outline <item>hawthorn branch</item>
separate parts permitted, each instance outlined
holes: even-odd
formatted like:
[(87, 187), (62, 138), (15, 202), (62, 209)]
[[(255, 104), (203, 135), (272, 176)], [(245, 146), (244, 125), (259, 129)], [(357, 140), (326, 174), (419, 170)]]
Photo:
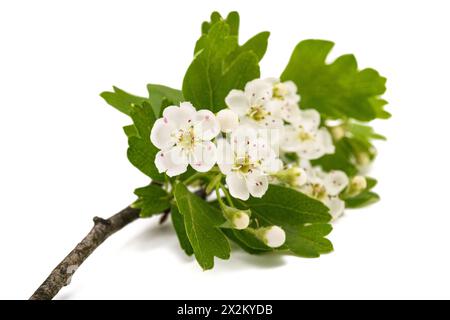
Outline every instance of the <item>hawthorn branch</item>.
[(94, 217), (94, 226), (81, 242), (60, 262), (47, 278), (34, 293), (29, 300), (50, 300), (59, 292), (61, 288), (69, 284), (73, 274), (80, 265), (89, 257), (92, 252), (110, 236), (132, 222), (138, 219), (140, 210), (129, 206), (116, 214), (107, 219), (98, 217)]
[[(96, 217), (93, 218), (94, 226), (90, 231), (78, 245), (61, 261), (34, 293), (29, 300), (51, 300), (62, 288), (70, 283), (71, 278), (77, 269), (93, 252), (99, 246), (110, 236), (132, 222), (139, 218), (140, 210), (129, 206), (107, 219)], [(164, 211), (159, 223), (165, 223), (170, 213), (170, 209)], [(199, 189), (194, 193), (205, 200), (207, 195), (204, 189)]]

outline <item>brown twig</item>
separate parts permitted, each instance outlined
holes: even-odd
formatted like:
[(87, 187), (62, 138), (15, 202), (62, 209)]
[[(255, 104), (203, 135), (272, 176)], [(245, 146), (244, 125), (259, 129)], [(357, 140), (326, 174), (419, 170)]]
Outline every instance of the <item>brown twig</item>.
[(34, 293), (29, 300), (50, 300), (59, 292), (62, 287), (68, 285), (73, 274), (76, 270), (89, 256), (92, 252), (110, 236), (125, 226), (139, 218), (139, 214), (140, 210), (135, 208), (127, 207), (118, 213), (107, 219), (96, 217), (94, 219), (94, 226), (83, 240), (63, 259)]
[[(139, 218), (140, 209), (134, 208), (129, 206), (106, 220), (97, 216), (93, 218), (94, 226), (81, 242), (63, 259), (34, 293), (29, 300), (50, 300), (65, 286), (69, 284), (72, 276), (80, 265), (89, 257), (92, 252), (110, 236), (132, 222)], [(164, 223), (170, 214), (169, 210), (165, 210), (161, 216), (160, 223)], [(194, 193), (205, 199), (207, 195), (204, 189), (199, 189)]]

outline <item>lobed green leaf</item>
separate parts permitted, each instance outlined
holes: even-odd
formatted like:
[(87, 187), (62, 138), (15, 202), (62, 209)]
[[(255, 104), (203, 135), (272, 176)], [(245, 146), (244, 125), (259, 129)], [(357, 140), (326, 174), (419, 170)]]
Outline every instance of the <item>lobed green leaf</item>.
[(388, 114), (382, 108), (385, 102), (378, 97), (385, 92), (386, 78), (380, 76), (376, 70), (368, 68), (358, 71), (356, 59), (353, 55), (343, 55), (330, 64), (326, 64), (326, 58), (334, 45), (331, 41), (317, 40), (306, 40), (299, 43), (294, 50), (289, 62), (281, 76), (282, 81), (291, 80), (295, 82), (302, 98), (300, 104), (303, 109), (314, 108), (327, 118), (352, 118), (362, 121), (368, 121), (378, 118), (386, 118)]
[(135, 195), (138, 196), (138, 200), (133, 205), (141, 209), (140, 216), (144, 218), (153, 216), (155, 214), (161, 213), (170, 208), (170, 198), (169, 194), (158, 185), (152, 184), (147, 186), (139, 188), (134, 191)]

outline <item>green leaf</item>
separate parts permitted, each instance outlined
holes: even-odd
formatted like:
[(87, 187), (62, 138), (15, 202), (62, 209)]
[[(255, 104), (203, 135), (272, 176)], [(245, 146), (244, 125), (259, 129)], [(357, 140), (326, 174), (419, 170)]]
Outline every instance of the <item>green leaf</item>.
[(366, 190), (370, 190), (376, 186), (377, 184), (377, 180), (373, 178), (369, 177), (365, 177), (366, 179), (366, 181), (367, 185)]
[(352, 122), (347, 125), (347, 128), (350, 134), (354, 137), (361, 140), (366, 141), (370, 141), (370, 139), (379, 140), (386, 140), (386, 137), (383, 136), (375, 132), (373, 128), (367, 125), (360, 124), (358, 123)]
[(229, 56), (227, 60), (232, 62), (234, 60), (242, 53), (249, 51), (254, 52), (257, 57), (258, 61), (262, 60), (267, 50), (268, 43), (268, 39), (271, 33), (266, 31), (257, 34), (251, 38), (245, 43), (241, 46), (235, 49)]
[(114, 86), (113, 88), (113, 92), (104, 91), (99, 95), (110, 105), (114, 107), (118, 110), (130, 116), (132, 109), (132, 104), (140, 104), (143, 102), (148, 100), (147, 98), (136, 96), (128, 93)]
[(158, 185), (150, 184), (148, 186), (136, 189), (134, 192), (138, 199), (133, 205), (141, 209), (140, 216), (143, 217), (149, 217), (155, 214), (161, 213), (170, 208), (170, 198), (169, 194)]
[(359, 208), (367, 206), (376, 202), (380, 199), (379, 195), (374, 192), (370, 191), (363, 191), (363, 192), (354, 197), (345, 199), (346, 207), (347, 208)]
[(332, 226), (329, 224), (313, 224), (311, 225), (301, 226), (287, 230), (288, 238), (287, 236), (286, 244), (293, 253), (299, 256), (310, 258), (319, 257), (321, 254), (333, 251), (333, 245), (329, 240), (325, 238), (332, 230)]
[(328, 208), (324, 204), (301, 193), (291, 188), (274, 185), (270, 185), (268, 190), (262, 198), (251, 198), (245, 202), (240, 201), (246, 206), (250, 208), (252, 213), (273, 225), (283, 226), (300, 226), (309, 223), (325, 223), (331, 221), (331, 216), (328, 212)]
[[(217, 12), (213, 12), (211, 16), (211, 22), (204, 22), (202, 26), (202, 37), (197, 42), (194, 54), (195, 54), (204, 48), (207, 40), (206, 36), (213, 25), (220, 21), (224, 21), (230, 28), (230, 36), (236, 37), (236, 41), (238, 44), (239, 22), (240, 18), (238, 12), (230, 12), (225, 20), (221, 15)], [(242, 45), (237, 47), (227, 58), (226, 65), (230, 65), (240, 54), (247, 51), (251, 51), (256, 54), (259, 62), (262, 59), (266, 52), (268, 44), (268, 39), (271, 33), (265, 31), (255, 35)]]
[[(326, 206), (320, 202), (290, 188), (274, 185), (270, 185), (269, 189), (262, 198), (250, 198), (248, 201), (240, 203), (250, 208), (260, 224), (267, 225), (277, 225), (282, 227), (286, 233), (286, 245), (294, 254), (305, 257), (316, 257), (323, 253), (332, 251), (332, 246), (330, 241), (324, 237), (331, 231), (331, 226), (327, 224), (331, 219)], [(239, 240), (251, 248), (258, 249), (254, 246), (255, 242), (249, 242), (235, 235)]]
[(238, 12), (234, 11), (229, 13), (227, 17), (223, 19), (219, 12), (214, 11), (211, 15), (211, 20), (210, 22), (206, 21), (203, 22), (202, 27), (202, 34), (204, 35), (210, 32), (211, 26), (220, 21), (225, 20), (225, 22), (229, 25), (230, 29), (230, 35), (237, 36), (238, 34), (240, 19)]
[(184, 222), (184, 218), (183, 217), (180, 213), (176, 205), (171, 206), (171, 213), (172, 223), (176, 232), (181, 247), (189, 257), (190, 256), (194, 253), (194, 252), (190, 242), (187, 235)]
[(149, 95), (149, 101), (153, 109), (154, 113), (157, 117), (161, 116), (164, 105), (164, 100), (167, 100), (165, 105), (179, 105), (180, 102), (184, 101), (184, 99), (181, 91), (176, 89), (171, 88), (166, 86), (155, 84), (148, 84), (147, 88)]
[(128, 125), (123, 127), (124, 133), (125, 133), (127, 137), (138, 136), (139, 138), (139, 134), (135, 126), (133, 125)]
[(384, 93), (386, 89), (385, 85), (386, 79), (373, 69), (358, 70), (356, 60), (353, 55), (343, 55), (330, 64), (326, 64), (325, 61), (334, 44), (328, 41), (318, 40), (306, 40), (301, 42), (296, 46), (288, 64), (281, 76), (282, 81), (291, 80), (295, 82), (302, 98), (300, 104), (303, 109), (316, 108), (320, 113), (329, 118), (352, 118), (363, 121), (369, 121), (378, 117), (382, 118), (386, 116), (381, 108), (381, 102), (378, 96)]
[(142, 172), (153, 179), (159, 181), (164, 181), (164, 175), (159, 173), (154, 163), (155, 157), (159, 150), (150, 142), (150, 135), (151, 129), (156, 119), (150, 104), (144, 101), (141, 105), (133, 105), (130, 114), (134, 124), (135, 130), (136, 130), (133, 135), (129, 136), (128, 141), (129, 147), (127, 153), (128, 158), (131, 163)]
[(234, 49), (237, 45), (236, 38), (229, 35), (230, 29), (228, 25), (223, 21), (219, 21), (213, 25), (207, 35), (203, 36), (202, 47), (195, 57), (188, 69), (184, 78), (182, 90), (186, 100), (191, 102), (197, 109), (204, 108), (214, 110), (217, 102), (215, 95), (215, 90), (221, 79), (224, 73), (223, 67), (223, 63), (226, 58)]
[(202, 24), (202, 34), (195, 47), (195, 56), (185, 75), (183, 82), (183, 94), (186, 100), (192, 102), (197, 109), (205, 108), (216, 112), (226, 107), (224, 99), (232, 89), (242, 89), (248, 81), (258, 78), (260, 74), (258, 62), (266, 52), (268, 33), (261, 33), (251, 39), (242, 46), (238, 46), (238, 38), (239, 16), (235, 13), (231, 13), (225, 20), (217, 13), (212, 13), (211, 22)]
[(221, 212), (202, 199), (190, 192), (183, 183), (178, 183), (174, 190), (174, 194), (178, 208), (183, 217), (187, 235), (193, 249), (196, 258), (200, 266), (205, 270), (213, 268), (215, 256), (222, 259), (228, 259), (230, 255), (230, 247), (227, 239), (218, 226), (225, 222)]
[(246, 252), (250, 254), (261, 254), (266, 252), (269, 250), (260, 250), (253, 248), (249, 246), (244, 242), (239, 239), (236, 235), (233, 229), (222, 229), (223, 233), (232, 241), (238, 245), (240, 247)]
[(233, 229), (233, 232), (235, 236), (239, 241), (243, 243), (248, 247), (258, 251), (259, 252), (265, 252), (274, 251), (274, 249), (269, 247), (262, 242), (262, 241), (258, 239), (250, 232), (246, 230), (237, 230)]
[(259, 76), (259, 72), (258, 59), (255, 53), (248, 51), (239, 55), (229, 67), (215, 87), (213, 93), (214, 100), (213, 105), (213, 111), (216, 112), (226, 107), (225, 98), (233, 88), (244, 88), (247, 82)]
[(377, 118), (382, 119), (389, 119), (391, 116), (391, 114), (385, 110), (384, 111), (384, 106), (388, 104), (388, 103), (386, 100), (378, 98), (372, 98), (371, 101), (371, 103), (376, 113)]

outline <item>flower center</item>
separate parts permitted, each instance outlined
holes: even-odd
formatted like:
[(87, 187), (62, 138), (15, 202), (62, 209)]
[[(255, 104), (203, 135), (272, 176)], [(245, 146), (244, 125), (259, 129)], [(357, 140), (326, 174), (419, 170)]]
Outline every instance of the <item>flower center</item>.
[(247, 154), (245, 157), (237, 158), (235, 161), (233, 168), (234, 171), (238, 171), (242, 173), (243, 174), (247, 174), (253, 171), (256, 167), (255, 163), (251, 161), (249, 156)]
[(193, 149), (198, 139), (195, 134), (193, 126), (191, 126), (184, 130), (182, 129), (179, 130), (178, 135), (178, 140), (177, 144), (183, 148), (188, 149)]
[(270, 115), (270, 111), (269, 113), (262, 105), (255, 105), (251, 106), (249, 111), (246, 115), (256, 121), (260, 121), (265, 119), (266, 116)]
[(326, 190), (324, 186), (318, 183), (314, 183), (313, 185), (312, 183), (312, 192), (311, 196), (317, 199), (322, 199), (327, 195)]
[(298, 135), (298, 139), (302, 142), (308, 141), (313, 139), (314, 138), (312, 134), (306, 131), (302, 128), (301, 127)]

